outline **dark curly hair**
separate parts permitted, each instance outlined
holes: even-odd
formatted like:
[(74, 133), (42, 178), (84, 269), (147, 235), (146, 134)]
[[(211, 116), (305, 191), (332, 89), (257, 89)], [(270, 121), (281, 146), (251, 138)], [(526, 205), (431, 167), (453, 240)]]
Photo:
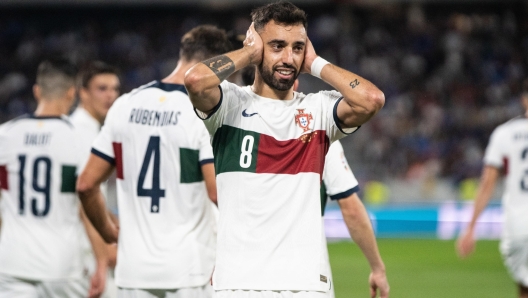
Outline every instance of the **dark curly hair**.
[(302, 24), (307, 29), (307, 16), (305, 12), (291, 3), (284, 1), (279, 2), (268, 4), (255, 9), (252, 11), (251, 15), (254, 26), (257, 31), (260, 31), (266, 24), (272, 20), (279, 24), (292, 25)]

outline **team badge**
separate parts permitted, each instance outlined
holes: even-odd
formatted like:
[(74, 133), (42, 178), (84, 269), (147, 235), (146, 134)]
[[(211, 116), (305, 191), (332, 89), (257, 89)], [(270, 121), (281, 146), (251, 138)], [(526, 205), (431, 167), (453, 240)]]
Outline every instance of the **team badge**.
[(297, 109), (298, 113), (299, 114), (295, 115), (295, 123), (297, 124), (303, 129), (303, 133), (308, 131), (309, 129), (310, 122), (313, 118), (311, 113), (308, 113), (310, 114), (304, 112), (304, 109)]

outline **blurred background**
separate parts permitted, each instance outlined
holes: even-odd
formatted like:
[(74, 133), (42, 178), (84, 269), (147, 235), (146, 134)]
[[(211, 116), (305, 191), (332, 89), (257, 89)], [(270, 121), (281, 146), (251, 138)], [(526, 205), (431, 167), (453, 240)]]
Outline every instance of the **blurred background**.
[[(526, 1), (427, 0), (405, 1), (394, 0), (358, 1), (298, 0), (294, 2), (309, 14), (308, 34), (318, 53), (326, 59), (371, 80), (384, 91), (387, 103), (379, 114), (350, 137), (343, 140), (347, 158), (361, 186), (361, 196), (369, 206), (379, 236), (414, 235), (453, 238), (469, 215), (468, 202), (474, 197), (482, 164), (483, 153), (491, 131), (499, 124), (522, 113), (519, 98), (521, 83), (526, 74), (528, 53), (528, 22), (525, 16), (528, 10)], [(49, 55), (65, 55), (80, 65), (97, 58), (120, 68), (123, 93), (154, 79), (161, 79), (172, 71), (178, 58), (179, 41), (183, 33), (199, 24), (215, 24), (229, 32), (234, 44), (238, 48), (250, 23), (249, 13), (255, 7), (268, 1), (155, 0), (0, 0), (0, 123), (34, 110), (35, 104), (31, 92), (37, 64)], [(500, 232), (501, 212), (498, 202), (502, 188), (500, 184), (492, 205), (480, 220), (487, 223), (481, 234), (495, 239)], [(331, 88), (310, 75), (300, 75), (300, 91), (305, 93)], [(340, 215), (334, 203), (328, 206), (329, 227), (337, 238), (348, 235), (331, 227), (332, 218)], [(395, 220), (401, 225), (392, 230)]]
[[(386, 104), (379, 114), (351, 136), (342, 140), (349, 163), (360, 183), (360, 195), (368, 208), (393, 287), (393, 297), (511, 297), (516, 289), (501, 264), (496, 239), (481, 245), (481, 253), (467, 263), (456, 261), (452, 241), (469, 219), (482, 165), (482, 157), (491, 132), (497, 125), (523, 113), (519, 100), (522, 83), (528, 70), (528, 2), (508, 0), (376, 0), (294, 0), (309, 16), (308, 34), (318, 54), (328, 60), (369, 79), (385, 93)], [(169, 74), (176, 66), (180, 39), (184, 32), (199, 24), (215, 24), (228, 32), (236, 48), (240, 46), (250, 22), (249, 14), (253, 8), (269, 1), (157, 0), (0, 0), (0, 123), (34, 110), (35, 104), (31, 91), (38, 62), (52, 55), (64, 55), (81, 65), (95, 58), (116, 66), (121, 70), (122, 93)], [(337, 297), (348, 297), (352, 292), (367, 296), (368, 266), (357, 247), (329, 245), (334, 271)], [(480, 238), (498, 239), (501, 231), (502, 215), (500, 200), (503, 185), (499, 185), (492, 203), (481, 216), (477, 233)], [(325, 216), (328, 239), (349, 239), (337, 205), (330, 201)], [(310, 75), (300, 75), (300, 91), (306, 93), (331, 88)], [(361, 283), (350, 287), (351, 276), (360, 275)]]

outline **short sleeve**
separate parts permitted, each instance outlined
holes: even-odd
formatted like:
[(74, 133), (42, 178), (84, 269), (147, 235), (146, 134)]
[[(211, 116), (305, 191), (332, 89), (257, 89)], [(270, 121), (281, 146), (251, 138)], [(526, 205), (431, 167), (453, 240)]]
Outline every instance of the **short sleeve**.
[(210, 142), (210, 137), (208, 132), (204, 125), (201, 123), (199, 123), (200, 130), (198, 143), (199, 149), (199, 160), (201, 165), (214, 162), (214, 159), (212, 146)]
[(327, 124), (325, 128), (332, 143), (336, 140), (340, 139), (351, 134), (356, 131), (359, 127), (349, 128), (342, 128), (340, 122), (337, 116), (337, 108), (339, 104), (343, 99), (342, 95), (337, 91), (333, 90), (331, 91), (321, 91), (317, 94), (320, 98), (326, 112), (326, 124)]
[(337, 200), (345, 198), (359, 191), (358, 182), (350, 168), (345, 156), (343, 148), (340, 142), (336, 140), (330, 147), (325, 159), (325, 166), (323, 174), (323, 181), (325, 185), (327, 194), (332, 200)]
[(497, 127), (490, 136), (490, 140), (486, 149), (484, 159), (484, 164), (498, 168), (501, 168), (503, 165), (503, 161), (504, 153), (506, 148), (504, 148), (509, 143), (504, 139), (507, 137), (503, 128), (504, 127)]
[(244, 92), (241, 87), (235, 84), (231, 83), (227, 81), (223, 81), (219, 86), (221, 93), (221, 98), (218, 104), (205, 120), (203, 119), (206, 127), (212, 137), (217, 129), (222, 126), (226, 117), (227, 113), (234, 107), (240, 104), (240, 100), (247, 97), (247, 95), (241, 94)]
[(113, 144), (115, 141), (115, 124), (117, 121), (119, 116), (118, 109), (119, 111), (120, 102), (123, 102), (122, 96), (113, 104), (108, 113), (103, 126), (101, 130), (95, 139), (92, 146), (91, 153), (96, 155), (104, 159), (113, 165), (115, 162), (115, 156)]

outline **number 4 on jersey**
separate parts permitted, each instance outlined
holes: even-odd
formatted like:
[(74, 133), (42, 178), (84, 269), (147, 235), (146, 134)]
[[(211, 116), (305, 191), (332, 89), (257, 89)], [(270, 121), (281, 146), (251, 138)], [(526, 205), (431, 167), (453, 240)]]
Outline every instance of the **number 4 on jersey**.
[[(150, 209), (151, 213), (159, 213), (159, 209), (160, 199), (165, 196), (165, 190), (160, 188), (160, 136), (151, 136), (149, 141), (143, 162), (140, 172), (138, 180), (137, 191), (137, 196), (151, 197), (151, 207)], [(144, 184), (147, 173), (151, 160), (153, 160), (152, 177), (152, 185), (150, 189), (144, 188)], [(151, 158), (153, 155), (153, 159)]]

